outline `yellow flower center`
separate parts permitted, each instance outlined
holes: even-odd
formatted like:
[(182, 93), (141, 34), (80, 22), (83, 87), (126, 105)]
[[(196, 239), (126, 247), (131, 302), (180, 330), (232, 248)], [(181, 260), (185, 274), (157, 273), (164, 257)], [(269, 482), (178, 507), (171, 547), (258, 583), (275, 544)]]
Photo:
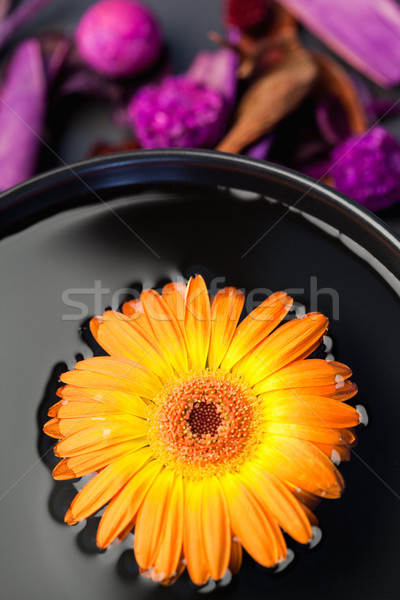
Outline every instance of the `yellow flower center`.
[(259, 400), (243, 382), (232, 374), (218, 369), (207, 369), (203, 371), (192, 371), (167, 383), (150, 408), (149, 421), (149, 441), (157, 458), (166, 465), (177, 470), (185, 476), (196, 479), (211, 475), (217, 475), (236, 468), (249, 457), (257, 444), (261, 434), (261, 421)]

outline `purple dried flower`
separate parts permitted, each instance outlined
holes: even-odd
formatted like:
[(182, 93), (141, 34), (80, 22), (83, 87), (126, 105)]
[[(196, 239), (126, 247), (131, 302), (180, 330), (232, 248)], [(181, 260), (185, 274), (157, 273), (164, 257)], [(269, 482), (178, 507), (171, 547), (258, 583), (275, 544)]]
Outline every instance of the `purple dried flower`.
[(47, 88), (40, 45), (37, 40), (29, 39), (19, 45), (12, 56), (1, 91), (0, 116), (0, 189), (4, 190), (23, 181), (33, 175), (35, 169), (45, 118), (47, 94)]
[(144, 87), (133, 97), (128, 108), (128, 115), (133, 125), (137, 137), (144, 148), (176, 147), (213, 147), (221, 137), (221, 115), (224, 111), (225, 103), (221, 95), (217, 92), (193, 81), (182, 75), (166, 77), (160, 85), (149, 85)]
[(380, 126), (376, 126), (365, 134), (350, 137), (334, 149), (331, 154), (332, 166), (330, 172), (334, 180), (335, 187), (341, 192), (347, 195), (372, 211), (377, 211), (391, 206), (400, 200), (400, 143), (386, 130)]
[(145, 86), (133, 97), (128, 106), (128, 117), (137, 137), (144, 148), (167, 147), (182, 147), (213, 148), (221, 138), (226, 128), (235, 103), (237, 83), (236, 73), (238, 58), (235, 52), (224, 49), (216, 52), (202, 52), (198, 54), (187, 73), (183, 75), (166, 77), (160, 84)]
[(81, 18), (76, 31), (76, 42), (83, 60), (94, 70), (106, 77), (115, 78), (135, 76), (153, 66), (159, 57), (162, 49), (162, 35), (159, 25), (150, 9), (140, 3), (133, 0), (101, 0), (90, 7)]

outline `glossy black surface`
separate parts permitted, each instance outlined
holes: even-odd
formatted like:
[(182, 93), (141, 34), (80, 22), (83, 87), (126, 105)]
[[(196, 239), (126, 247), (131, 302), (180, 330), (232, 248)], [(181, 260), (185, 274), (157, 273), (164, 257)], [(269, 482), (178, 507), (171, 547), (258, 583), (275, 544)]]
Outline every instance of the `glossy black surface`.
[[(95, 521), (72, 528), (62, 525), (62, 514), (74, 492), (70, 484), (53, 484), (49, 469), (53, 459), (39, 431), (45, 405), (54, 399), (57, 375), (79, 355), (90, 356), (91, 351), (79, 330), (89, 316), (124, 298), (112, 296), (120, 288), (159, 286), (168, 279), (202, 272), (210, 283), (213, 277), (222, 277), (220, 283), (242, 287), (248, 292), (260, 288), (297, 290), (295, 300), (330, 315), (334, 357), (352, 366), (360, 392), (356, 401), (367, 406), (371, 424), (361, 432), (351, 462), (341, 467), (348, 487), (341, 501), (323, 501), (317, 511), (323, 532), (322, 542), (311, 551), (290, 543), (296, 559), (282, 574), (271, 574), (247, 557), (240, 573), (229, 586), (212, 591), (213, 598), (340, 599), (380, 598), (396, 600), (400, 591), (400, 475), (399, 470), (400, 450), (399, 311), (400, 242), (369, 214), (320, 185), (310, 190), (310, 181), (268, 165), (206, 152), (140, 153), (104, 159), (61, 171), (25, 184), (0, 198), (3, 239), (0, 243), (1, 312), (1, 484), (0, 493), (2, 598), (45, 600), (160, 598), (195, 598), (199, 592), (185, 579), (167, 590), (139, 578), (129, 548), (132, 541), (98, 554), (92, 544)], [(104, 290), (97, 307), (90, 291), (73, 292), (73, 297), (87, 304), (88, 315), (72, 320), (77, 310), (65, 304), (65, 290), (95, 287), (98, 280)], [(318, 223), (285, 207), (282, 202), (319, 219)], [(338, 293), (339, 314), (333, 314), (332, 290)], [(225, 188), (251, 190), (253, 194), (231, 192)], [(320, 291), (315, 304), (314, 284)]]

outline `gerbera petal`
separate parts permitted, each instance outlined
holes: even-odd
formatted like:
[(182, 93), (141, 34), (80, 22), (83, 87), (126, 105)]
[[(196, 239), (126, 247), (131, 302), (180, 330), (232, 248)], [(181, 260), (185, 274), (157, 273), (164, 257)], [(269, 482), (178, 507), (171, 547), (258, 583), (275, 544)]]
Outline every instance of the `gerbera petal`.
[(231, 532), (227, 504), (221, 487), (217, 477), (208, 477), (203, 480), (201, 506), (201, 515), (204, 547), (210, 571), (211, 577), (215, 580), (221, 579), (227, 570), (229, 564), (231, 553)]
[(172, 282), (172, 283), (165, 285), (162, 292), (162, 296), (165, 301), (169, 307), (170, 310), (175, 317), (181, 328), (182, 332), (184, 332), (185, 309), (185, 305), (186, 285), (181, 282)]
[(357, 385), (349, 381), (345, 381), (339, 385), (339, 384), (315, 387), (315, 386), (296, 388), (291, 388), (292, 392), (301, 398), (302, 397), (310, 395), (315, 395), (330, 398), (330, 399), (342, 402), (350, 399), (358, 393)]
[(192, 369), (205, 369), (210, 342), (211, 324), (209, 294), (203, 278), (199, 274), (189, 280), (185, 300), (185, 328), (188, 353)]
[(340, 496), (344, 488), (344, 484), (342, 476), (325, 454), (308, 441), (269, 434), (267, 443), (261, 445), (258, 454), (261, 466), (277, 477), (318, 496), (324, 496), (328, 498), (336, 498)]
[(245, 356), (235, 367), (234, 371), (245, 379), (250, 386), (255, 386), (259, 382), (301, 356), (312, 350), (322, 339), (328, 325), (328, 318), (318, 313), (309, 313), (300, 319), (296, 319), (284, 324), (256, 348)]
[(99, 548), (105, 548), (115, 539), (128, 532), (133, 528), (137, 515), (139, 509), (149, 489), (160, 473), (162, 468), (162, 464), (154, 460), (150, 460), (140, 469), (134, 475), (127, 483), (114, 497), (108, 505), (100, 522), (97, 533), (97, 544)]
[(237, 574), (239, 572), (242, 562), (242, 557), (243, 553), (241, 544), (234, 540), (232, 540), (231, 551), (231, 555), (229, 563), (229, 569), (233, 575)]
[(153, 340), (154, 334), (148, 319), (144, 311), (143, 305), (141, 299), (134, 299), (124, 303), (122, 307), (122, 311), (129, 319), (129, 324), (138, 330), (147, 337)]
[(130, 393), (117, 391), (112, 389), (105, 390), (77, 387), (68, 385), (63, 388), (61, 397), (62, 397), (61, 405), (66, 407), (70, 404), (85, 404), (89, 402), (97, 405), (97, 410), (99, 411), (108, 409), (116, 414), (123, 416), (134, 416), (146, 419), (148, 415), (148, 406), (144, 400), (137, 394), (132, 392)]
[(52, 406), (48, 414), (59, 419), (71, 419), (88, 416), (95, 417), (104, 417), (110, 415), (115, 415), (123, 413), (114, 407), (100, 403), (91, 401), (88, 398), (87, 401), (61, 401)]
[(110, 357), (94, 357), (76, 363), (74, 370), (66, 372), (60, 376), (62, 382), (79, 387), (87, 387), (92, 389), (122, 391), (128, 393), (135, 393), (146, 398), (151, 399), (155, 397), (161, 388), (162, 384), (158, 376), (145, 366), (127, 359)]
[(228, 505), (231, 525), (234, 534), (245, 549), (254, 559), (262, 565), (268, 567), (273, 566), (286, 557), (286, 545), (280, 529), (271, 517), (258, 502), (255, 495), (248, 486), (243, 483), (239, 478), (232, 474), (228, 473), (219, 478)]
[(152, 454), (150, 448), (143, 448), (120, 458), (114, 461), (86, 484), (73, 500), (65, 517), (65, 521), (69, 524), (76, 523), (95, 513), (117, 494), (132, 476), (136, 472), (142, 468), (151, 458)]
[(100, 470), (109, 465), (114, 460), (135, 450), (148, 445), (146, 440), (143, 437), (142, 439), (134, 440), (113, 445), (100, 451), (86, 453), (61, 460), (54, 469), (52, 475), (57, 480), (63, 480), (80, 477)]
[(185, 507), (184, 530), (183, 547), (189, 575), (193, 582), (197, 585), (204, 585), (210, 578), (210, 572), (205, 551), (202, 527), (201, 511), (202, 489), (202, 481), (197, 481), (185, 480)]
[(310, 425), (305, 425), (289, 423), (267, 422), (264, 427), (264, 431), (268, 434), (282, 435), (283, 436), (296, 438), (313, 442), (335, 444), (348, 446), (352, 445), (355, 440), (355, 436), (353, 432), (348, 429), (339, 429), (327, 428), (322, 426), (318, 427)]
[(300, 543), (305, 544), (309, 542), (312, 536), (311, 525), (299, 503), (288, 489), (278, 478), (262, 469), (257, 465), (250, 464), (241, 470), (239, 476), (249, 488), (254, 490), (260, 503), (265, 506), (267, 511), (275, 517), (281, 527), (293, 538)]
[(271, 421), (304, 425), (311, 425), (316, 427), (339, 428), (346, 428), (358, 425), (360, 421), (360, 416), (356, 409), (347, 404), (326, 398), (310, 395), (299, 396), (291, 390), (284, 390), (263, 394), (259, 397), (263, 400), (263, 407), (262, 411), (263, 417), (266, 421)]
[[(165, 524), (168, 519), (168, 511), (170, 507), (170, 498), (173, 494), (177, 476), (172, 469), (164, 469), (158, 474), (156, 483), (150, 487), (140, 508), (138, 514), (135, 529), (135, 534), (134, 547), (136, 559), (141, 568), (147, 570), (154, 567), (157, 555), (165, 529)], [(176, 568), (179, 561), (181, 549), (176, 554), (176, 547), (170, 549), (173, 554), (172, 561), (176, 556)], [(177, 533), (177, 538), (182, 535), (181, 528), (178, 523)], [(174, 515), (176, 515), (175, 504), (173, 507)]]
[(140, 331), (130, 324), (130, 319), (123, 314), (113, 311), (106, 311), (103, 316), (92, 319), (90, 323), (91, 332), (98, 343), (112, 356), (119, 358), (125, 358), (144, 365), (163, 379), (173, 376), (173, 370), (169, 362), (162, 357), (157, 348), (157, 344), (156, 340), (142, 331)]
[(55, 446), (54, 451), (55, 455), (61, 457), (67, 457), (76, 456), (85, 452), (93, 452), (101, 450), (113, 445), (135, 439), (141, 438), (146, 436), (148, 432), (148, 423), (141, 419), (132, 417), (132, 422), (128, 424), (115, 419), (105, 423), (101, 423), (94, 425), (88, 429), (73, 434), (63, 439)]
[(349, 461), (351, 456), (351, 447), (346, 445), (332, 444), (325, 444), (317, 442), (313, 442), (315, 446), (319, 448), (323, 452), (334, 462), (337, 458), (340, 462), (345, 461)]
[(257, 395), (266, 392), (288, 388), (307, 387), (317, 387), (330, 385), (341, 384), (352, 375), (352, 371), (347, 366), (335, 361), (328, 361), (320, 359), (309, 359), (307, 360), (298, 360), (277, 371), (260, 382), (255, 386), (254, 391)]
[(142, 302), (145, 312), (153, 331), (154, 335), (158, 342), (160, 351), (163, 355), (173, 366), (177, 373), (188, 371), (188, 362), (185, 341), (180, 327), (175, 317), (170, 310), (168, 305), (164, 299), (154, 290), (150, 289), (142, 292), (141, 297)]
[(169, 497), (164, 522), (163, 530), (154, 563), (155, 575), (155, 579), (164, 581), (165, 579), (169, 580), (178, 570), (181, 558), (183, 543), (184, 505), (183, 482), (182, 477), (176, 476), (174, 483), (173, 488)]
[(209, 367), (219, 367), (228, 349), (235, 332), (244, 304), (245, 297), (242, 291), (233, 287), (228, 287), (219, 291), (215, 297), (211, 307), (211, 337), (208, 361)]
[(231, 344), (222, 363), (222, 369), (229, 370), (243, 357), (252, 350), (270, 334), (275, 329), (288, 313), (293, 303), (293, 299), (288, 296), (285, 292), (278, 292), (271, 295), (248, 315), (237, 328)]

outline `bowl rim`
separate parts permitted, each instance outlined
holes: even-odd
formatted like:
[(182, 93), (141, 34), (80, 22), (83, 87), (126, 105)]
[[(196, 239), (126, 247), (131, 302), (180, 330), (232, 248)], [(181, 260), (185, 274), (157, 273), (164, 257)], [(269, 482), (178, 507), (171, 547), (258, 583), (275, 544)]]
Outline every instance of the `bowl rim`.
[[(310, 177), (279, 165), (239, 155), (227, 154), (212, 150), (177, 149), (127, 151), (93, 158), (53, 169), (30, 179), (0, 194), (0, 232), (3, 237), (49, 215), (76, 206), (68, 197), (68, 191), (80, 197), (79, 205), (103, 201), (100, 193), (132, 188), (134, 184), (177, 182), (183, 182), (203, 184), (205, 176), (207, 184), (220, 185), (249, 191), (268, 196), (271, 189), (279, 196), (283, 194), (286, 200), (282, 202), (293, 210), (301, 202), (301, 211), (316, 216), (320, 213), (331, 226), (339, 225), (353, 239), (372, 253), (400, 282), (400, 237), (378, 217), (356, 202), (330, 187)], [(268, 183), (270, 190), (262, 188)], [(81, 202), (84, 195), (87, 202)]]

